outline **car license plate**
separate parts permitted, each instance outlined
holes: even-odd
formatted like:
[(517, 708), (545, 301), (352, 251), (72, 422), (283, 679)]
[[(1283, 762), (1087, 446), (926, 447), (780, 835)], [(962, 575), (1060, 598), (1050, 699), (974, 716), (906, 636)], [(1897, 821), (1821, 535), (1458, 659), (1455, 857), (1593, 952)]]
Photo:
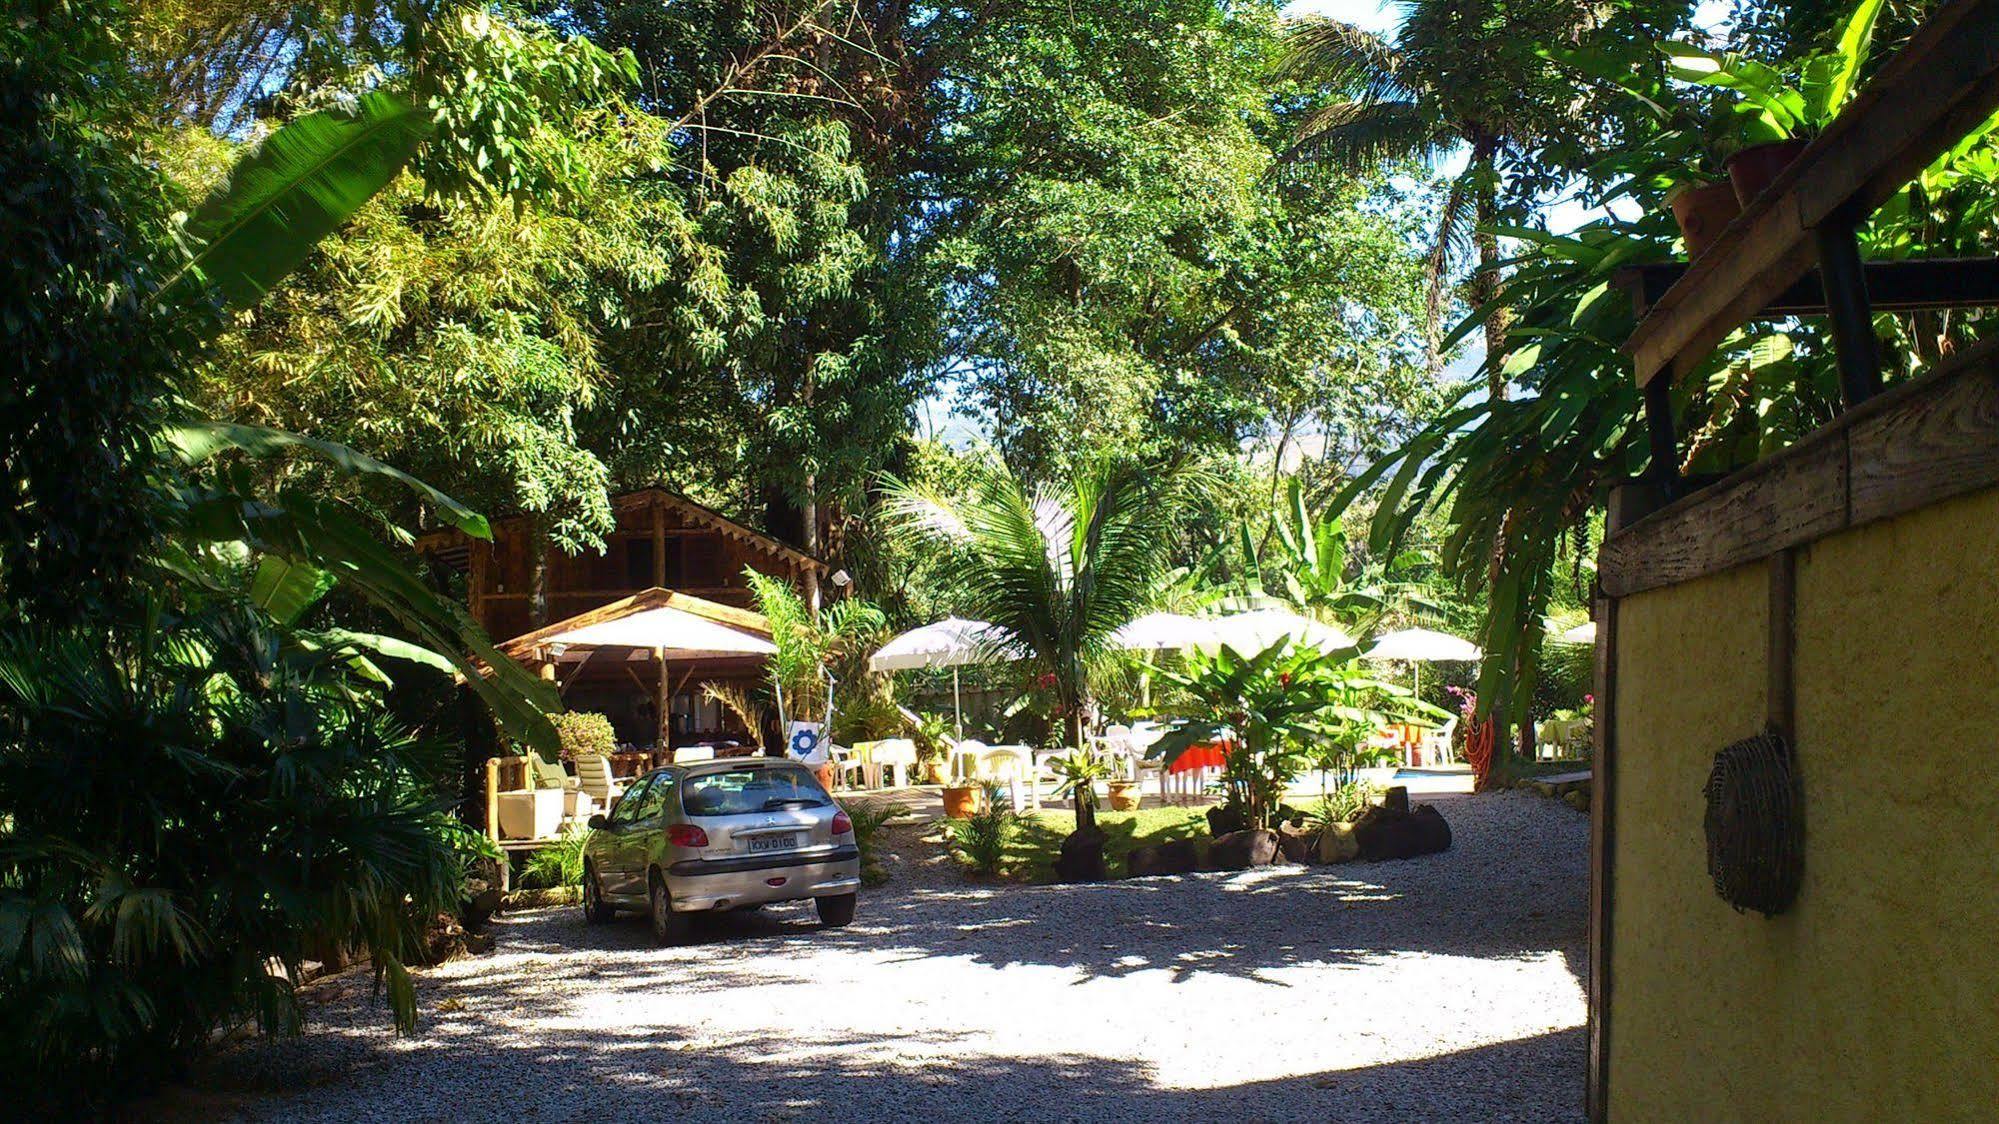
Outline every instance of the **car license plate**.
[(749, 851), (757, 852), (783, 851), (796, 849), (798, 842), (798, 835), (793, 833), (752, 836), (749, 840)]

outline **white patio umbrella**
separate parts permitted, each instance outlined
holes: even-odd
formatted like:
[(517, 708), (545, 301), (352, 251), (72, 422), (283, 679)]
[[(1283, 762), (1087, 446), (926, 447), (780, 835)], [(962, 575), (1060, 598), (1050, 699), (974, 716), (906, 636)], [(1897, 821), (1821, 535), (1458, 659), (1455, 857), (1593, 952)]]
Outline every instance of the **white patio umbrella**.
[(1325, 651), (1355, 646), (1355, 639), (1337, 627), (1279, 607), (1249, 611), (1212, 619), (1210, 636), (1193, 646), (1204, 647), (1226, 645), (1245, 655), (1259, 652), (1284, 639)]
[(1416, 662), (1477, 661), (1483, 657), (1480, 649), (1468, 641), (1446, 633), (1422, 628), (1410, 628), (1382, 634), (1365, 653), (1365, 658)]
[(696, 659), (730, 656), (775, 654), (776, 648), (768, 639), (671, 606), (660, 606), (615, 619), (570, 629), (540, 638), (539, 643), (553, 649), (624, 647), (664, 652), (667, 659)]
[(958, 732), (962, 738), (962, 710), (958, 666), (987, 661), (1008, 636), (1003, 628), (983, 622), (950, 617), (900, 634), (870, 656), (869, 668), (877, 672), (952, 667), (954, 711)]
[(1478, 647), (1458, 637), (1430, 629), (1410, 628), (1383, 634), (1366, 652), (1363, 658), (1374, 660), (1396, 660), (1412, 663), (1414, 670), (1414, 690), (1419, 698), (1421, 666), (1426, 662), (1478, 661), (1483, 656)]
[(1558, 642), (1585, 645), (1592, 645), (1596, 642), (1597, 630), (1596, 622), (1588, 621), (1557, 634), (1555, 638)]
[(1215, 642), (1215, 621), (1171, 612), (1155, 612), (1134, 619), (1114, 632), (1110, 641), (1112, 647), (1128, 650), (1177, 650)]

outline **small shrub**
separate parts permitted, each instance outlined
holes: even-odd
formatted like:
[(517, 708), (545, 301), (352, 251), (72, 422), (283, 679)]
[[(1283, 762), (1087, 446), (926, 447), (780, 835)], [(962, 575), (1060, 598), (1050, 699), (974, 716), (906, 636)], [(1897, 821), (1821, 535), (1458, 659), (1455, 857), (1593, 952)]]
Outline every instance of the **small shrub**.
[(967, 819), (948, 821), (953, 847), (975, 873), (987, 876), (998, 875), (1008, 847), (1019, 827), (1019, 818), (1004, 798), (1004, 790), (998, 785), (989, 783), (985, 785), (980, 809)]
[(549, 888), (581, 885), (583, 875), (584, 845), (589, 833), (586, 829), (571, 828), (555, 843), (533, 852), (523, 867), (520, 883), (523, 888)]
[(1311, 818), (1315, 823), (1351, 822), (1379, 796), (1377, 788), (1365, 781), (1355, 780), (1341, 783), (1324, 793), (1319, 806), (1312, 814)]
[(887, 880), (887, 873), (881, 864), (876, 845), (878, 831), (883, 825), (904, 813), (904, 809), (889, 801), (877, 800), (854, 801), (844, 806), (852, 822), (857, 846), (861, 853), (861, 878), (866, 885), (880, 885)]
[(572, 762), (579, 756), (599, 755), (608, 756), (617, 751), (616, 734), (610, 721), (603, 714), (579, 711), (554, 715), (552, 721), (560, 738), (562, 759), (566, 762)]

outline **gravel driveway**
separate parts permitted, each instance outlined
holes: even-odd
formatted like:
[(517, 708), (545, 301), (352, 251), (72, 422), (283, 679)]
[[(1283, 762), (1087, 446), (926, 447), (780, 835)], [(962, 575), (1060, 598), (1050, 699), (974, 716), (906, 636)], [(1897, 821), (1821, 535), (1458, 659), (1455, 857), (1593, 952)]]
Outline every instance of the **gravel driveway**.
[(639, 1119), (892, 1121), (909, 1119), (1560, 1120), (1581, 1118), (1587, 818), (1556, 801), (1511, 792), (1434, 798), (1457, 835), (1452, 852), (1401, 863), (1268, 870), (1074, 887), (923, 887), (911, 876), (864, 896), (853, 928), (817, 932), (807, 905), (725, 920), (688, 948), (658, 949), (641, 918), (587, 928), (575, 908), (520, 913), (498, 923), (496, 952), (427, 972), (419, 984), (425, 1021), (416, 1035), (397, 1041), (370, 1002), (365, 972), (330, 984), (303, 1041), (239, 1050), (204, 1079), (203, 1114), (288, 1122), (367, 1119), (483, 1121)]

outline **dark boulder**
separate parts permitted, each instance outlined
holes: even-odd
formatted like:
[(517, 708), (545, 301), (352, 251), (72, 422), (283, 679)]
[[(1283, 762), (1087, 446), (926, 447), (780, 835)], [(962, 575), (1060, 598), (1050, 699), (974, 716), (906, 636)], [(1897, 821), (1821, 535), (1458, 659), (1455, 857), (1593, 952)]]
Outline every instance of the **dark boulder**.
[(1205, 812), (1210, 830), (1210, 835), (1216, 838), (1246, 829), (1249, 825), (1242, 811), (1231, 805), (1224, 804), (1211, 807)]
[(476, 932), (483, 928), (502, 905), (502, 892), (495, 886), (487, 886), (469, 895), (461, 905), (460, 920), (465, 929)]
[(1270, 865), (1275, 861), (1279, 852), (1276, 832), (1258, 829), (1233, 832), (1214, 838), (1208, 852), (1210, 870), (1237, 870)]
[(1358, 857), (1365, 861), (1403, 859), (1448, 850), (1452, 840), (1450, 828), (1439, 812), (1431, 805), (1421, 804), (1407, 810), (1399, 810), (1385, 804), (1367, 809), (1354, 821), (1354, 834), (1359, 850)]
[(1200, 869), (1202, 856), (1199, 841), (1194, 839), (1179, 839), (1152, 846), (1136, 848), (1127, 857), (1128, 875), (1133, 878), (1163, 875), (1178, 875), (1190, 873)]
[(1095, 882), (1107, 880), (1108, 874), (1103, 850), (1107, 835), (1093, 823), (1075, 830), (1062, 841), (1059, 855), (1054, 864), (1054, 870), (1058, 880), (1065, 882)]

